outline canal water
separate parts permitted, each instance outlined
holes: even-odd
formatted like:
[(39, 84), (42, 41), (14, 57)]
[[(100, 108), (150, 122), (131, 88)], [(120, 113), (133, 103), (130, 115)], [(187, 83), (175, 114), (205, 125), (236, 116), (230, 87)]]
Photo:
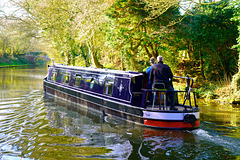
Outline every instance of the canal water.
[(81, 109), (77, 106), (44, 95), (43, 90), (43, 79), (47, 72), (47, 68), (43, 67), (20, 67), (18, 68), (0, 68), (0, 85), (1, 89), (0, 96), (0, 159), (5, 160), (17, 160), (44, 159), (42, 160), (67, 159), (115, 159), (119, 160), (126, 159), (141, 159), (145, 160), (150, 159), (194, 159), (199, 160), (214, 159), (240, 159), (240, 106), (225, 105), (214, 102), (202, 101), (198, 100), (201, 111), (201, 124), (199, 129), (191, 131), (165, 130), (156, 130), (127, 123), (123, 121), (108, 117), (104, 117), (93, 111)]

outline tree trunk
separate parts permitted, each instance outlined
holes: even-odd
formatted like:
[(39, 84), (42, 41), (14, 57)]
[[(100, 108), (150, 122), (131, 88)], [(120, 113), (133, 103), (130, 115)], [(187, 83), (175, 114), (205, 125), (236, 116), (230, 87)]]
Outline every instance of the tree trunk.
[(97, 54), (98, 53), (90, 43), (88, 46), (89, 52), (91, 55), (93, 65), (97, 68), (103, 68), (103, 65), (101, 65), (98, 59)]
[[(201, 75), (204, 80), (205, 78), (203, 65), (204, 64), (203, 57), (202, 53), (200, 53), (200, 61)], [(201, 52), (201, 51), (200, 50), (200, 52)]]
[(149, 51), (146, 45), (144, 45), (145, 50), (147, 55), (149, 58), (149, 60), (152, 56)]
[(97, 57), (97, 51), (92, 51), (91, 53), (94, 65), (98, 68), (103, 68), (103, 67), (102, 63), (101, 65)]
[(66, 55), (67, 61), (67, 65), (71, 65), (71, 56), (69, 52), (68, 51)]

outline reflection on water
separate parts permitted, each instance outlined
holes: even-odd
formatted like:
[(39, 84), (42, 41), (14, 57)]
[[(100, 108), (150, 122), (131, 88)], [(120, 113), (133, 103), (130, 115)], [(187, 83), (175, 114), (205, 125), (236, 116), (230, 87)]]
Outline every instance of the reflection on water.
[[(49, 111), (47, 115), (50, 121), (50, 126), (54, 128), (59, 128), (63, 130), (61, 134), (66, 136), (73, 137), (77, 137), (83, 140), (80, 144), (76, 144), (70, 140), (70, 144), (74, 146), (79, 148), (86, 149), (86, 153), (82, 152), (82, 150), (76, 155), (74, 157), (102, 158), (111, 158), (126, 159), (131, 153), (132, 147), (129, 141), (121, 135), (117, 129), (111, 128), (111, 125), (105, 124), (103, 118), (96, 113), (85, 109), (81, 109), (78, 107), (73, 105), (69, 105), (69, 103), (61, 102), (54, 102), (53, 99), (46, 98), (45, 106), (49, 108)], [(97, 148), (97, 150), (93, 150)]]
[(231, 127), (239, 127), (240, 125), (240, 105), (234, 105), (217, 103), (214, 101), (209, 102), (207, 103), (203, 101), (200, 101), (201, 108), (202, 112), (202, 116), (201, 118), (205, 121), (213, 122), (217, 124), (217, 125), (221, 125), (225, 126), (227, 125)]
[(0, 101), (0, 157), (5, 160), (16, 159), (240, 159), (240, 129), (239, 125), (240, 121), (240, 106), (223, 105), (213, 102), (198, 101), (201, 109), (201, 125), (199, 129), (192, 131), (158, 130), (139, 126), (109, 117), (104, 117), (98, 113), (44, 95), (43, 92), (42, 80), (46, 74), (46, 68), (0, 68), (0, 86), (1, 90)]
[(14, 98), (18, 98), (21, 96), (23, 96), (28, 93), (35, 90), (42, 90), (43, 79), (47, 73), (47, 68), (34, 68), (34, 69), (27, 67), (15, 67), (13, 68), (0, 68), (0, 91), (1, 89), (0, 97), (1, 99)]
[(213, 101), (207, 103), (203, 101), (201, 102), (200, 100), (201, 110), (201, 117), (202, 123), (205, 129), (206, 130), (212, 133), (216, 133), (218, 135), (230, 137), (238, 139), (240, 138), (240, 105), (221, 104)]

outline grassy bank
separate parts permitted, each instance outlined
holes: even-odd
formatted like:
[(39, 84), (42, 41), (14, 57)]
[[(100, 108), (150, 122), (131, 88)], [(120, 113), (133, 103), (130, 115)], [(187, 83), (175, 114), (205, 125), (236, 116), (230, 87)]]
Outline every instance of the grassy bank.
[(221, 102), (226, 103), (236, 104), (240, 104), (240, 92), (235, 92), (230, 79), (225, 79), (227, 80), (223, 80), (212, 82), (205, 82), (207, 81), (200, 83), (203, 85), (201, 85), (197, 88), (195, 88), (196, 93), (199, 98), (212, 99), (214, 99)]
[(47, 62), (41, 58), (35, 57), (37, 56), (21, 55), (17, 55), (15, 56), (4, 56), (0, 58), (0, 67), (9, 67), (16, 66), (31, 65), (35, 65), (44, 64)]
[[(196, 94), (197, 98), (203, 99), (214, 100), (215, 100), (222, 103), (239, 104), (240, 104), (240, 91), (235, 92), (234, 86), (232, 86), (232, 80), (227, 78), (225, 78), (225, 79), (213, 81), (202, 80), (198, 80), (194, 81), (193, 87), (192, 87)], [(183, 82), (181, 83), (173, 83), (174, 88), (177, 90), (185, 90), (186, 84), (187, 83)]]
[(1, 57), (0, 60), (0, 67), (5, 67), (14, 66), (27, 65), (31, 65), (35, 64), (33, 63), (23, 56), (17, 55), (15, 56), (9, 56)]

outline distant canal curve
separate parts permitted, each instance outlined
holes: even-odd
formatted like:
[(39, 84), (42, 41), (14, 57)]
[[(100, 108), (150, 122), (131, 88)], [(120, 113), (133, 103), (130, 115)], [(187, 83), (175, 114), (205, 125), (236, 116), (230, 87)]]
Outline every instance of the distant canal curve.
[(17, 68), (0, 68), (0, 86), (1, 90), (0, 95), (0, 159), (6, 160), (19, 159), (60, 159), (137, 159), (197, 159), (240, 159), (240, 106), (224, 105), (217, 103), (198, 100), (201, 111), (201, 124), (199, 129), (193, 131), (157, 130), (142, 127), (109, 117), (104, 117), (92, 111), (84, 109), (80, 109), (80, 107), (43, 95), (43, 79), (47, 72), (47, 68), (29, 67), (19, 67)]

